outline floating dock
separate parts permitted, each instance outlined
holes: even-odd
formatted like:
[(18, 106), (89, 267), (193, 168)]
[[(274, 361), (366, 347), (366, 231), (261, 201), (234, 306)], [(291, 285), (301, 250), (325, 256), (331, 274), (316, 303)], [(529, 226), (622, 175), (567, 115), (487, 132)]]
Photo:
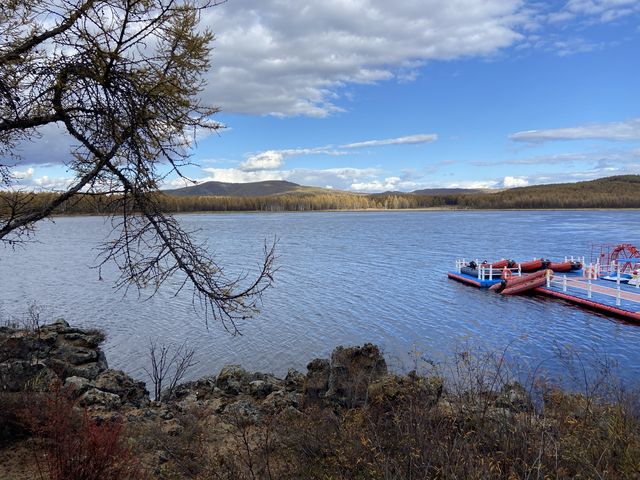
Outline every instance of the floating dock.
[(475, 286), (481, 288), (488, 288), (502, 281), (499, 279), (484, 279), (463, 273), (455, 272), (448, 272), (448, 278), (456, 280), (460, 282)]
[(539, 287), (533, 290), (534, 293), (560, 299), (606, 314), (614, 315), (635, 323), (640, 323), (640, 287), (599, 279), (591, 279), (567, 275), (553, 278), (547, 285)]
[[(470, 263), (464, 259), (456, 261), (456, 267), (455, 271), (448, 272), (448, 278), (470, 285), (480, 288), (489, 288), (494, 285), (501, 282), (501, 275), (504, 268), (495, 268), (491, 265), (481, 264), (477, 261), (471, 263), (478, 265), (473, 274), (467, 273), (469, 270), (464, 268)], [(516, 267), (515, 271), (519, 274), (521, 273)]]
[[(492, 266), (505, 261), (491, 263), (484, 262), (457, 260), (455, 271), (447, 272), (449, 278), (472, 286), (494, 290), (506, 294), (510, 293), (509, 284), (524, 284), (523, 277), (531, 275), (530, 287), (522, 290), (530, 293), (559, 299), (608, 315), (612, 315), (640, 325), (640, 251), (629, 244), (621, 244), (610, 250), (616, 254), (630, 250), (631, 255), (613, 258), (609, 257), (609, 262), (602, 264), (598, 261), (582, 269), (585, 265), (584, 258), (565, 258), (565, 261), (556, 263), (544, 261), (544, 266), (572, 266), (571, 272), (564, 269), (562, 273), (548, 269), (546, 275), (541, 273), (535, 274), (539, 279), (535, 286), (534, 275), (526, 272), (525, 265), (533, 262), (517, 263), (510, 261), (508, 267), (504, 267), (499, 270)], [(617, 281), (608, 280), (603, 277), (616, 279)], [(597, 259), (603, 258), (601, 253)]]

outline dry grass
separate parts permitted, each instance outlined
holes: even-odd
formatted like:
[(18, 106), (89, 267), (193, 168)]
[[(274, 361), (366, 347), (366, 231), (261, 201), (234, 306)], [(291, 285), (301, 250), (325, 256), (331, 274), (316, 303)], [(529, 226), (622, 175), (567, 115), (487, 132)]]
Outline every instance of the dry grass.
[[(389, 376), (369, 387), (366, 405), (348, 409), (329, 404), (297, 410), (291, 408), (272, 414), (261, 412), (249, 401), (228, 398), (237, 408), (193, 405), (189, 410), (171, 409), (171, 416), (140, 421), (128, 429), (125, 444), (120, 424), (100, 425), (70, 411), (64, 399), (52, 397), (53, 406), (39, 409), (43, 416), (29, 422), (37, 444), (48, 457), (32, 457), (48, 464), (41, 472), (64, 471), (48, 478), (138, 478), (142, 474), (133, 458), (143, 459), (151, 478), (166, 480), (189, 478), (198, 480), (349, 479), (559, 479), (582, 478), (640, 479), (640, 393), (620, 383), (610, 362), (598, 360), (590, 364), (574, 354), (565, 354), (568, 390), (559, 388), (557, 383), (534, 376), (523, 387), (514, 382), (516, 369), (507, 360), (506, 351), (480, 355), (463, 350), (448, 365), (431, 365), (428, 371), (401, 376)], [(89, 465), (101, 474), (97, 477), (72, 470)]]
[[(200, 480), (263, 479), (472, 479), (555, 479), (590, 478), (640, 479), (640, 394), (623, 388), (607, 365), (600, 370), (576, 363), (584, 375), (581, 388), (565, 391), (540, 378), (531, 381), (526, 388), (514, 382), (513, 369), (507, 362), (505, 353), (478, 355), (462, 351), (450, 365), (438, 367), (439, 372), (447, 370), (449, 375), (443, 387), (441, 378), (413, 373), (402, 377), (390, 377), (370, 387), (367, 405), (358, 408), (316, 407), (257, 418), (230, 412), (201, 421), (191, 417), (190, 426), (180, 435), (163, 437), (164, 448), (180, 461), (165, 463), (163, 478), (194, 478)], [(153, 434), (156, 449), (163, 435)]]

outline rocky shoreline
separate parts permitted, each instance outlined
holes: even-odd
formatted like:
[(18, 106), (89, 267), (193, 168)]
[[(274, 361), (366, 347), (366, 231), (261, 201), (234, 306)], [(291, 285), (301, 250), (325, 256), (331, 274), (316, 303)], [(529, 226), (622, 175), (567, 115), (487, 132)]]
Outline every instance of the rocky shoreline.
[[(369, 344), (359, 347), (337, 347), (329, 359), (313, 359), (308, 365), (306, 374), (290, 368), (284, 380), (269, 373), (249, 372), (239, 365), (231, 364), (224, 366), (217, 376), (210, 376), (179, 385), (170, 397), (160, 402), (152, 402), (144, 382), (132, 378), (122, 371), (110, 369), (100, 345), (104, 340), (104, 334), (98, 331), (75, 328), (62, 319), (33, 331), (6, 327), (0, 328), (0, 392), (47, 392), (57, 385), (78, 401), (79, 405), (96, 412), (104, 411), (125, 412), (135, 409), (158, 409), (162, 404), (183, 408), (187, 405), (204, 407), (213, 402), (218, 410), (237, 400), (245, 400), (271, 412), (285, 408), (297, 408), (303, 405), (317, 404), (353, 407), (366, 403), (370, 386), (381, 379), (389, 380), (386, 362), (377, 346)], [(439, 395), (441, 385), (433, 393)]]
[[(181, 384), (159, 402), (151, 399), (145, 383), (109, 366), (100, 345), (106, 337), (99, 331), (74, 328), (62, 319), (32, 331), (0, 326), (0, 402), (15, 397), (18, 403), (63, 392), (75, 409), (99, 424), (123, 426), (128, 447), (147, 474), (143, 478), (384, 478), (389, 468), (404, 478), (409, 471), (419, 471), (430, 477), (447, 468), (459, 478), (488, 478), (487, 465), (502, 465), (521, 475), (540, 470), (544, 460), (547, 473), (559, 468), (563, 479), (589, 471), (605, 459), (615, 472), (640, 471), (640, 464), (625, 460), (631, 450), (640, 452), (639, 418), (623, 404), (602, 403), (597, 399), (550, 389), (542, 396), (543, 408), (535, 408), (530, 394), (516, 382), (496, 382), (479, 387), (449, 388), (442, 377), (390, 373), (380, 349), (374, 345), (335, 348), (329, 359), (312, 359), (305, 373), (290, 369), (284, 379), (268, 373), (247, 371), (239, 365), (227, 365), (216, 375)], [(21, 480), (35, 477), (33, 441), (27, 434), (15, 439), (0, 420), (5, 445), (0, 444), (0, 478)], [(624, 432), (611, 431), (611, 425), (625, 418)], [(583, 457), (558, 458), (558, 450), (571, 455), (578, 449)], [(476, 375), (473, 364), (463, 374)], [(591, 442), (580, 443), (591, 435)]]
[[(207, 423), (222, 426), (232, 418), (259, 424), (266, 418), (271, 419), (275, 416), (299, 415), (307, 408), (352, 408), (364, 405), (372, 394), (393, 397), (402, 387), (404, 377), (389, 375), (386, 362), (377, 346), (368, 344), (358, 347), (337, 347), (329, 359), (314, 359), (308, 363), (306, 374), (290, 368), (285, 378), (278, 378), (270, 373), (250, 372), (235, 364), (225, 365), (216, 376), (208, 376), (178, 385), (169, 397), (157, 402), (152, 400), (144, 382), (132, 378), (123, 371), (110, 369), (100, 345), (106, 337), (101, 331), (77, 329), (61, 319), (34, 331), (0, 326), (0, 394), (46, 394), (53, 391), (62, 392), (98, 421), (119, 421), (133, 428), (146, 428), (150, 426), (168, 437), (181, 437), (194, 416), (208, 418)], [(420, 383), (426, 394), (436, 403), (442, 392), (442, 383), (438, 378)], [(165, 452), (155, 450), (151, 463), (156, 469), (169, 458)], [(224, 438), (226, 429), (222, 427), (220, 438)]]

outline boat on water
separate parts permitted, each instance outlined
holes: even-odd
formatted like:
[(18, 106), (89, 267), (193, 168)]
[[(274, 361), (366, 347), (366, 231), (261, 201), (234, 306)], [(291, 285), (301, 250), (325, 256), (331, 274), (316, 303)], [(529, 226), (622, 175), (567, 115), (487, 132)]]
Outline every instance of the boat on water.
[[(491, 272), (487, 271), (485, 272), (484, 277), (485, 279), (490, 280), (494, 279), (498, 281), (501, 277), (501, 269), (493, 269)], [(479, 271), (477, 268), (467, 267), (462, 267), (461, 272), (472, 277), (479, 277)]]
[(532, 274), (520, 277), (511, 281), (507, 280), (504, 289), (499, 293), (502, 295), (514, 295), (526, 292), (545, 285), (553, 276), (553, 271), (549, 269), (536, 272)]
[(581, 262), (577, 261), (568, 260), (563, 262), (547, 262), (546, 268), (550, 269), (555, 272), (565, 272), (576, 271), (581, 270), (583, 266)]
[(623, 273), (619, 273), (621, 274), (613, 273), (615, 274), (611, 274), (604, 276), (600, 277), (604, 280), (615, 282), (624, 283), (628, 283), (635, 278), (634, 275)]
[(534, 272), (542, 269), (547, 267), (549, 261), (541, 258), (539, 259), (535, 259), (519, 263), (520, 268), (522, 272)]
[(490, 290), (495, 291), (503, 295), (512, 295), (525, 292), (544, 285), (547, 281), (547, 277), (553, 277), (553, 271), (549, 269), (545, 269), (537, 272), (516, 276), (509, 275), (502, 279), (501, 282), (494, 285), (489, 288)]
[(468, 276), (484, 280), (493, 280), (498, 281), (503, 279), (506, 273), (512, 277), (516, 273), (518, 277), (523, 274), (544, 271), (550, 269), (555, 272), (579, 272), (583, 267), (583, 261), (576, 260), (572, 257), (571, 259), (565, 258), (565, 260), (556, 262), (542, 258), (536, 258), (522, 262), (506, 259), (502, 259), (494, 262), (482, 261), (484, 262), (474, 261), (457, 260), (456, 266), (457, 272)]
[(481, 278), (485, 280), (497, 280), (501, 279), (504, 268), (512, 268), (515, 266), (515, 262), (511, 260), (502, 260), (490, 263), (486, 261), (479, 264), (473, 260), (460, 267), (460, 273), (476, 278)]
[(515, 261), (507, 259), (503, 259), (498, 261), (490, 263), (485, 260), (481, 265), (486, 268), (489, 267), (496, 269), (511, 268), (517, 267), (517, 263)]

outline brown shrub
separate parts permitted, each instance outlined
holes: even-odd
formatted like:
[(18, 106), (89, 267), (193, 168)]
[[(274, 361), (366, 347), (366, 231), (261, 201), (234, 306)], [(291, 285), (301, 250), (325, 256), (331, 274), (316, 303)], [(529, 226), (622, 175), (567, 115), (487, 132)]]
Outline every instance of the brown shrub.
[(462, 356), (457, 382), (450, 383), (448, 391), (442, 392), (439, 378), (426, 378), (411, 374), (405, 377), (386, 377), (370, 387), (369, 404), (356, 408), (333, 409), (314, 407), (249, 422), (240, 418), (227, 420), (229, 435), (213, 448), (203, 450), (205, 465), (197, 479), (383, 479), (426, 478), (495, 479), (538, 478), (605, 478), (640, 479), (640, 420), (638, 414), (638, 394), (619, 390), (613, 381), (605, 388), (598, 388), (607, 395), (569, 393), (536, 379), (535, 389), (542, 391), (541, 403), (532, 402), (528, 394), (534, 387), (527, 389), (514, 382), (502, 358), (493, 366)]
[(33, 453), (41, 478), (48, 478), (52, 480), (136, 480), (145, 477), (122, 437), (122, 423), (118, 421), (99, 421), (90, 417), (86, 410), (80, 411), (75, 408), (75, 402), (63, 390), (58, 389), (51, 393), (44, 394), (23, 410), (22, 416), (29, 427), (33, 436)]

